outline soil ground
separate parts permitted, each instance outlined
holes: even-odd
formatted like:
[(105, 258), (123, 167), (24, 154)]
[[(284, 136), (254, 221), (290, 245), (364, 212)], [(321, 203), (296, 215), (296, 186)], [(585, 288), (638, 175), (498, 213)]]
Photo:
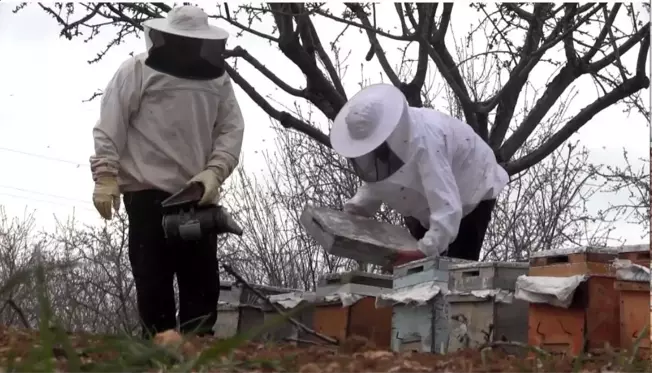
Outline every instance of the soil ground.
[[(288, 343), (245, 343), (214, 354), (200, 362), (196, 357), (220, 342), (212, 338), (189, 337), (182, 349), (185, 354), (162, 356), (147, 350), (143, 342), (117, 337), (69, 333), (68, 337), (79, 360), (79, 369), (85, 371), (168, 371), (255, 372), (278, 372), (285, 371), (307, 373), (330, 372), (559, 372), (613, 372), (652, 371), (651, 362), (638, 360), (632, 362), (627, 354), (613, 352), (585, 358), (581, 361), (559, 356), (528, 356), (528, 350), (521, 356), (510, 355), (497, 349), (481, 351), (467, 350), (445, 355), (407, 352), (399, 353), (377, 350), (364, 339), (351, 338), (338, 347), (324, 346), (298, 346)], [(43, 338), (35, 331), (4, 328), (0, 326), (0, 372), (28, 371), (71, 371), (70, 361), (63, 347), (55, 344), (46, 351), (43, 347)], [(195, 361), (194, 366), (183, 365)], [(38, 359), (47, 359), (48, 365)]]

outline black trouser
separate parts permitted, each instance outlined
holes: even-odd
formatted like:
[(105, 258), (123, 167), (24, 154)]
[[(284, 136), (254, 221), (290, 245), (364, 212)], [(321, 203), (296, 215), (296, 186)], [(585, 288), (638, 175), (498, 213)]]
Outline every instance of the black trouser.
[[(491, 216), (496, 200), (494, 199), (480, 202), (473, 211), (472, 211), (462, 219), (456, 239), (450, 244), (445, 255), (449, 257), (474, 261), (479, 261), (481, 250), (485, 235)], [(411, 234), (415, 239), (420, 240), (428, 230), (421, 225), (419, 221), (412, 217), (406, 217), (405, 220), (406, 225)]]
[(179, 291), (179, 312), (180, 332), (185, 333), (195, 332), (203, 335), (210, 334), (217, 317), (217, 306), (219, 295), (219, 271), (217, 257), (217, 235), (205, 236), (199, 241), (169, 240), (165, 238), (162, 226), (162, 215), (161, 202), (171, 194), (156, 190), (124, 193), (124, 204), (128, 215), (129, 225), (129, 256), (136, 287), (138, 311), (145, 336), (170, 329), (175, 329), (177, 325), (173, 279), (176, 274)]

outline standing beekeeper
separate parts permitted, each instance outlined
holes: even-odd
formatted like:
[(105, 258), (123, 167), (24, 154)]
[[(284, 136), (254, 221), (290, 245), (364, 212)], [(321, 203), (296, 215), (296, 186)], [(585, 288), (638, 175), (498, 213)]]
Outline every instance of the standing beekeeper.
[(129, 224), (129, 257), (135, 281), (139, 316), (146, 336), (177, 327), (173, 278), (176, 274), (179, 290), (179, 315), (181, 332), (210, 333), (216, 320), (219, 289), (216, 235), (209, 235), (196, 242), (166, 240), (162, 226), (161, 202), (191, 182), (200, 182), (205, 187), (200, 205), (216, 203), (219, 198), (219, 189), (237, 165), (243, 140), (244, 123), (230, 78), (225, 72), (223, 54), (228, 34), (225, 30), (208, 24), (208, 15), (198, 7), (182, 6), (169, 11), (166, 19), (153, 19), (143, 23), (147, 52), (130, 58), (120, 66), (105, 90), (101, 102), (100, 118), (93, 130), (95, 153), (90, 160), (95, 187), (93, 194), (94, 205), (104, 219), (112, 219), (112, 209), (118, 210), (122, 193)]
[(496, 199), (509, 180), (508, 174), (497, 162), (492, 149), (464, 122), (432, 109), (410, 107), (401, 91), (392, 85), (376, 84), (363, 89), (348, 101), (335, 118), (330, 137), (334, 150), (349, 160), (355, 172), (363, 181), (355, 196), (345, 203), (344, 211), (358, 215), (371, 217), (377, 212), (383, 202), (407, 218), (409, 231), (418, 241), (417, 247), (407, 248), (399, 254), (394, 263), (398, 265), (430, 256), (446, 255), (450, 257), (477, 261)]

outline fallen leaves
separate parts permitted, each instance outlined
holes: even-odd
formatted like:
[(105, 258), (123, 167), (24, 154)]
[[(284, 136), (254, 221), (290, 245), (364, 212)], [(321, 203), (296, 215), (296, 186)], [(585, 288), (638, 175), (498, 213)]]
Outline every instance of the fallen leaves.
[[(449, 372), (461, 371), (470, 372), (541, 372), (545, 371), (568, 372), (578, 371), (571, 358), (557, 357), (544, 361), (534, 357), (508, 355), (497, 348), (486, 352), (484, 358), (478, 350), (461, 351), (448, 355), (408, 352), (397, 353), (378, 349), (363, 338), (354, 337), (345, 341), (339, 346), (298, 346), (287, 343), (247, 343), (220, 355), (203, 365), (192, 368), (198, 371), (265, 372), (297, 371), (301, 373), (373, 372), (428, 372), (432, 371)], [(90, 372), (109, 369), (105, 366), (97, 365), (113, 361), (112, 371), (116, 370), (115, 362), (120, 362), (120, 371), (169, 371), (174, 364), (191, 360), (216, 343), (214, 338), (190, 336), (186, 338), (172, 329), (154, 336), (153, 344), (180, 357), (177, 361), (151, 360), (146, 345), (116, 337), (106, 337), (87, 335), (70, 335), (71, 343)], [(4, 328), (0, 325), (0, 373), (4, 370), (11, 371), (16, 369), (7, 369), (9, 361), (26, 361), (30, 356), (29, 352), (41, 340), (36, 332)], [(582, 367), (581, 372), (651, 371), (649, 365), (633, 369), (624, 369), (598, 357), (593, 357)], [(66, 356), (57, 358), (56, 367), (59, 372), (67, 371)], [(133, 363), (140, 355), (139, 365), (128, 365)], [(143, 365), (142, 359), (150, 360)]]

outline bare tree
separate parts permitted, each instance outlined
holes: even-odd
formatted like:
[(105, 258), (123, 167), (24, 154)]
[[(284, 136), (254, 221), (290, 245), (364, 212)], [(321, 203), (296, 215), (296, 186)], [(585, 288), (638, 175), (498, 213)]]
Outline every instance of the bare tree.
[[(426, 79), (434, 65), (452, 92), (467, 123), (493, 148), (498, 159), (511, 175), (518, 174), (546, 158), (601, 111), (622, 100), (632, 107), (645, 107), (639, 93), (650, 86), (645, 64), (650, 44), (649, 22), (644, 22), (632, 4), (520, 3), (472, 4), (479, 18), (467, 40), (484, 47), (464, 60), (456, 60), (451, 52), (449, 34), (455, 18), (453, 3), (440, 4), (412, 3), (395, 4), (347, 3), (340, 5), (320, 3), (270, 3), (259, 5), (218, 6), (207, 10), (212, 16), (276, 46), (288, 60), (300, 70), (306, 80), (301, 88), (292, 86), (266, 67), (241, 45), (226, 53), (230, 60), (243, 60), (272, 82), (290, 98), (314, 105), (326, 119), (332, 120), (348, 98), (339, 72), (342, 35), (354, 28), (366, 34), (370, 45), (365, 60), (376, 58), (383, 71), (383, 78), (401, 89), (411, 106), (422, 106)], [(117, 35), (90, 63), (97, 62), (113, 47), (131, 36), (139, 36), (144, 20), (164, 16), (172, 8), (164, 3), (59, 3), (52, 6), (37, 4), (61, 25), (61, 35), (69, 39), (78, 38), (90, 40), (104, 29)], [(524, 147), (546, 117), (559, 105), (563, 95), (584, 76), (592, 78), (596, 85), (595, 100), (577, 112), (536, 147)], [(330, 146), (324, 126), (279, 109), (254, 88), (250, 78), (244, 77), (233, 63), (225, 66), (231, 77), (253, 101), (284, 128), (295, 130), (326, 146)], [(532, 74), (548, 65), (557, 68), (546, 87), (534, 97), (524, 97), (523, 92)], [(494, 69), (492, 84), (484, 84), (481, 90), (468, 85), (463, 72), (475, 69), (486, 69), (488, 64), (478, 67), (477, 59), (489, 61)], [(410, 66), (393, 67), (383, 46), (391, 42), (399, 45), (405, 53), (413, 55)], [(343, 30), (330, 44), (330, 52), (315, 24), (327, 20), (331, 28), (339, 27)], [(523, 98), (535, 103), (519, 122), (513, 120), (518, 104)], [(625, 62), (625, 56), (639, 50), (633, 66)], [(556, 55), (555, 49), (563, 49), (563, 55)], [(401, 31), (395, 33), (388, 31), (393, 27)]]
[[(649, 232), (650, 226), (650, 166), (651, 164), (649, 159), (640, 159), (636, 161), (631, 161), (626, 149), (623, 149), (624, 166), (608, 166), (595, 169), (595, 173), (599, 176), (599, 180), (603, 183), (602, 190), (606, 192), (627, 191), (627, 203), (610, 203), (606, 211), (615, 213), (624, 220), (630, 223), (640, 225), (645, 232)], [(639, 166), (632, 163), (637, 162)]]

